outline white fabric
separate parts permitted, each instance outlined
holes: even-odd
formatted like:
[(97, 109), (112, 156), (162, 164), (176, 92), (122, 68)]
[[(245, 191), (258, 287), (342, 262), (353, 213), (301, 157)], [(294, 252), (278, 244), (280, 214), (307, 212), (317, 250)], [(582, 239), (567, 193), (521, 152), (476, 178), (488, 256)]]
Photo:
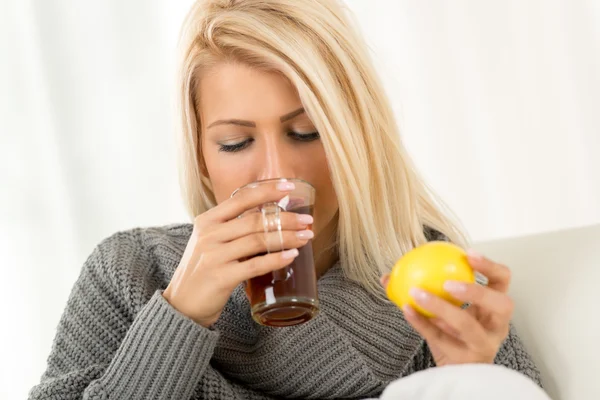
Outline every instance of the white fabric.
[[(0, 329), (0, 398), (23, 398), (42, 372), (58, 319), (71, 287), (86, 256), (101, 239), (118, 230), (185, 220), (176, 177), (171, 95), (175, 45), (181, 20), (192, 1), (144, 0), (90, 2), (71, 0), (0, 0), (0, 254), (3, 284), (0, 294), (1, 313), (11, 329)], [(373, 2), (361, 0), (347, 0), (369, 41), (402, 128), (406, 144), (428, 181), (446, 199), (477, 241), (572, 227), (600, 222), (600, 127), (600, 56), (600, 2), (592, 0), (420, 1), (404, 0)]]
[(379, 400), (521, 400), (550, 400), (546, 393), (528, 378), (521, 374), (501, 366), (477, 364), (469, 364), (434, 368), (419, 372), (391, 383), (385, 390)]

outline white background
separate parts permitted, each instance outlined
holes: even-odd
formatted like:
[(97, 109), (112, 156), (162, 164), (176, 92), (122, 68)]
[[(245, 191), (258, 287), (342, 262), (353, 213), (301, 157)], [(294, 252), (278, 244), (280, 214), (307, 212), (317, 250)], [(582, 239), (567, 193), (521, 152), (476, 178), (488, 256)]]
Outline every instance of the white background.
[[(42, 373), (60, 314), (79, 269), (96, 243), (117, 230), (186, 221), (177, 181), (172, 110), (174, 52), (179, 26), (191, 1), (150, 0), (86, 2), (71, 0), (0, 0), (0, 263), (2, 270), (0, 349), (0, 399), (23, 398)], [(600, 223), (600, 39), (600, 2), (592, 0), (402, 1), (347, 0), (368, 40), (396, 111), (404, 139), (425, 178), (451, 206), (476, 242)]]

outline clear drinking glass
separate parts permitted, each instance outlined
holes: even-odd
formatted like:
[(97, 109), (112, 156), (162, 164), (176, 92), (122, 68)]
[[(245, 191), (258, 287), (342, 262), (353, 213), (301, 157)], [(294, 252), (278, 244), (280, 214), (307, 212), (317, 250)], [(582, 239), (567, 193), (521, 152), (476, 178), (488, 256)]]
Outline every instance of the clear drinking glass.
[[(311, 240), (299, 250), (299, 254), (291, 264), (283, 269), (254, 278), (248, 281), (246, 287), (246, 292), (250, 301), (253, 319), (263, 325), (279, 327), (291, 326), (303, 323), (313, 318), (319, 311), (316, 274)], [(272, 232), (280, 232), (280, 240), (278, 244), (264, 253), (257, 256), (284, 250), (281, 229), (280, 212), (290, 212), (313, 215), (315, 196), (315, 188), (307, 182), (299, 179), (276, 178), (254, 182), (237, 189), (231, 197), (243, 191), (256, 189), (262, 185), (278, 182), (292, 182), (296, 185), (294, 190), (278, 202), (266, 203), (254, 209), (249, 210), (239, 217), (243, 217), (250, 213), (262, 213), (265, 233)]]

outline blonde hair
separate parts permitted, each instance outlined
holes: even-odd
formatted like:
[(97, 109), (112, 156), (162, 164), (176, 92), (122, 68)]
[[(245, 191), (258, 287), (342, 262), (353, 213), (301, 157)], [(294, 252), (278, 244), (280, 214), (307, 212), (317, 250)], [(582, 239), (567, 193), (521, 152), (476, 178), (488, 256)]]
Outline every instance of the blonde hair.
[(440, 232), (449, 240), (464, 247), (467, 241), (442, 203), (418, 175), (402, 144), (392, 110), (368, 54), (366, 45), (349, 19), (349, 14), (337, 0), (200, 0), (193, 5), (182, 27), (180, 42), (181, 59), (179, 65), (178, 91), (181, 140), (180, 144), (182, 189), (189, 213), (194, 217), (216, 205), (208, 179), (203, 173), (199, 114), (197, 109), (196, 86), (201, 69), (220, 61), (231, 60), (259, 68), (279, 71), (293, 83), (308, 114), (320, 133), (331, 171), (331, 177), (339, 203), (337, 242), (342, 267), (347, 277), (360, 283), (373, 294), (382, 294), (378, 278), (390, 269), (402, 254), (428, 240), (424, 227)]

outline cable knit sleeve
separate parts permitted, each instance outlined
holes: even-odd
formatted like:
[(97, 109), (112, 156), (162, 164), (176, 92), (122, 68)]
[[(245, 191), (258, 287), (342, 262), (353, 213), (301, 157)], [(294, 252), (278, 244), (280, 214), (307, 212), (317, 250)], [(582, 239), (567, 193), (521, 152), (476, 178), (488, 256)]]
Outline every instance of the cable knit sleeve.
[(122, 235), (117, 235), (106, 240), (97, 247), (85, 263), (72, 291), (58, 326), (46, 369), (39, 384), (30, 391), (29, 399), (185, 399), (191, 397), (195, 388), (208, 365), (218, 338), (218, 334), (195, 323), (171, 307), (158, 289), (145, 304), (140, 304), (137, 312), (133, 312), (132, 295), (126, 289), (120, 271), (127, 269), (127, 263), (140, 262), (140, 248), (136, 241)]
[(423, 341), (419, 349), (414, 355), (410, 364), (406, 372), (406, 376), (407, 375), (420, 371), (435, 367), (436, 365), (430, 350), (426, 342), (427, 341)]
[[(531, 379), (542, 388), (540, 373), (538, 369), (519, 338), (513, 325), (511, 324), (509, 335), (502, 344), (495, 359), (494, 363), (498, 365), (502, 365), (514, 370), (520, 372)], [(408, 374), (430, 368), (435, 367), (435, 362), (427, 343), (424, 341), (418, 352), (414, 356), (407, 372)]]
[(542, 383), (539, 371), (517, 334), (515, 327), (511, 324), (508, 337), (505, 340), (501, 346), (495, 360), (494, 364), (502, 365), (514, 370), (521, 372), (542, 387)]

